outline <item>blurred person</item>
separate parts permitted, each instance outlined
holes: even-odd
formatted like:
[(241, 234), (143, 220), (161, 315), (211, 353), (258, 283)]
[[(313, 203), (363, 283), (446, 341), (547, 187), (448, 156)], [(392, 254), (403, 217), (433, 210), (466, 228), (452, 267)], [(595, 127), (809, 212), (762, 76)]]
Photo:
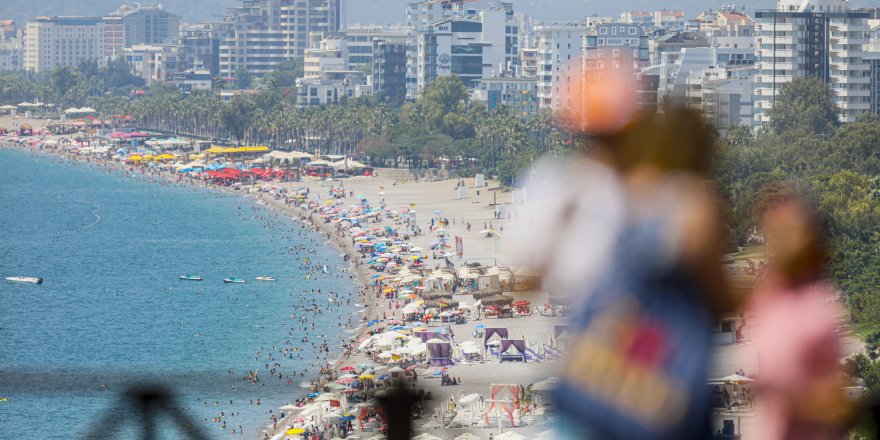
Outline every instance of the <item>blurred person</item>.
[(527, 190), (527, 202), (518, 210), (519, 216), (510, 223), (504, 246), (505, 260), (515, 266), (529, 266), (542, 275), (543, 285), (558, 301), (571, 302), (596, 282), (608, 263), (608, 255), (614, 244), (623, 220), (625, 192), (618, 171), (611, 166), (603, 152), (621, 145), (643, 117), (635, 103), (636, 86), (631, 76), (602, 76), (589, 78), (576, 76), (562, 88), (571, 90), (568, 109), (556, 116), (580, 137), (580, 148), (572, 153), (558, 157), (543, 157), (522, 177), (521, 186)]
[(841, 311), (830, 299), (836, 291), (823, 278), (826, 250), (820, 223), (812, 209), (792, 191), (776, 195), (762, 210), (761, 226), (769, 251), (769, 263), (766, 276), (757, 288), (748, 306), (748, 315), (757, 323), (752, 331), (758, 356), (757, 399), (761, 405), (760, 439), (773, 440), (791, 439), (812, 440), (844, 438), (843, 419), (849, 410), (840, 379), (840, 346), (837, 328), (840, 324)]
[(712, 344), (711, 337), (715, 317), (733, 307), (723, 283), (720, 261), (724, 242), (724, 228), (717, 200), (705, 180), (714, 145), (714, 130), (705, 124), (700, 113), (680, 108), (669, 108), (664, 114), (641, 118), (613, 148), (599, 148), (598, 155), (617, 174), (621, 192), (620, 224), (613, 234), (613, 243), (594, 285), (586, 286), (572, 320), (573, 338), (560, 386), (553, 395), (561, 416), (560, 438), (612, 439), (691, 439), (712, 437), (709, 422), (709, 394), (705, 384)]

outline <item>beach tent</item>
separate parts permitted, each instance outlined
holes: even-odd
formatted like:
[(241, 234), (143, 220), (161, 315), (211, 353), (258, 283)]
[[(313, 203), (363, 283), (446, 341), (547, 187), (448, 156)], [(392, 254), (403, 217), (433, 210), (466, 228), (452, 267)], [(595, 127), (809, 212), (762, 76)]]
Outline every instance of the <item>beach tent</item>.
[(485, 328), (484, 333), (484, 347), (487, 347), (492, 340), (503, 340), (508, 338), (509, 333), (507, 328)]
[(452, 364), (451, 353), (451, 344), (447, 341), (434, 338), (426, 342), (428, 354), (428, 361), (431, 366), (446, 366)]
[(500, 362), (509, 361), (525, 362), (525, 352), (526, 348), (525, 341), (521, 339), (506, 339), (501, 341), (501, 344), (499, 352), (499, 356)]
[(565, 350), (570, 342), (572, 337), (570, 327), (566, 325), (554, 325), (554, 327), (550, 342), (551, 348), (558, 350)]

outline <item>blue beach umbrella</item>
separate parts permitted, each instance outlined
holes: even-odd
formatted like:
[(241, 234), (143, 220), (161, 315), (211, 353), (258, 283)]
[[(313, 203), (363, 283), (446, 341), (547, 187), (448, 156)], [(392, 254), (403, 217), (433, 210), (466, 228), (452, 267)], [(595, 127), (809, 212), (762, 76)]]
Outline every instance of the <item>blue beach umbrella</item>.
[(367, 324), (368, 327), (372, 326), (378, 323), (378, 320), (375, 319), (370, 321)]
[(474, 327), (476, 329), (483, 329), (485, 328), (485, 324), (479, 324)]

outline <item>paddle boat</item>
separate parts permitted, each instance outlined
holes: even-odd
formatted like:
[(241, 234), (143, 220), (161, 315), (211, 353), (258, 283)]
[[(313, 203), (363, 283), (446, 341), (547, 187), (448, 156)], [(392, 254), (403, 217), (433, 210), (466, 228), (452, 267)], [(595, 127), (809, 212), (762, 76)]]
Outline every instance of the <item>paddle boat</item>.
[(34, 277), (11, 276), (4, 278), (8, 281), (13, 282), (25, 283), (38, 284), (42, 284), (44, 278)]
[(245, 280), (240, 278), (232, 277), (228, 277), (228, 278), (223, 279), (224, 283), (244, 283), (247, 281)]
[(255, 279), (258, 281), (276, 281), (276, 279), (274, 277), (263, 275), (259, 276), (258, 275)]
[(191, 281), (201, 281), (204, 279), (199, 275), (181, 275), (178, 277), (180, 280)]

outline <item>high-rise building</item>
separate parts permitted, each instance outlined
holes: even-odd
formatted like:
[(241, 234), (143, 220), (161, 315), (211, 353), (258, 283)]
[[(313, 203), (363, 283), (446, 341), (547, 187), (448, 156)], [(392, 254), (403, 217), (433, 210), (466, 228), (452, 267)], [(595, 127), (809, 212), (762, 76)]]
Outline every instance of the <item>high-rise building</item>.
[(873, 24), (869, 33), (870, 41), (866, 48), (866, 60), (869, 64), (870, 68), (869, 73), (871, 94), (870, 99), (871, 113), (874, 115), (880, 115), (880, 20), (872, 20), (871, 23)]
[(406, 62), (406, 43), (397, 41), (374, 40), (373, 45), (372, 68), (372, 94), (385, 101), (401, 104), (406, 97), (406, 73), (407, 69)]
[(383, 41), (389, 43), (397, 42), (401, 43), (405, 43), (411, 30), (404, 26), (356, 26), (347, 28), (344, 33), (347, 41), (348, 51), (348, 60), (349, 68), (353, 68), (362, 67), (368, 69), (372, 69), (374, 41)]
[(132, 6), (124, 5), (114, 12), (102, 18), (103, 26), (103, 43), (105, 56), (112, 57), (119, 49), (131, 47), (137, 45), (158, 45), (179, 36), (180, 16), (165, 10), (162, 4), (147, 5), (136, 3)]
[(649, 64), (649, 55), (648, 36), (639, 25), (616, 22), (598, 24), (585, 33), (582, 43), (583, 57), (583, 67), (586, 72), (611, 71), (618, 75), (627, 75), (634, 76)]
[(339, 31), (341, 12), (341, 0), (242, 0), (242, 4), (229, 10), (224, 21), (229, 24), (229, 35), (220, 43), (219, 52), (220, 74), (231, 78), (241, 68), (259, 78), (270, 72), (282, 61), (297, 59), (302, 60), (308, 45), (309, 33), (326, 33)]
[(24, 66), (26, 70), (37, 72), (48, 71), (59, 67), (77, 65), (80, 61), (89, 59), (101, 61), (104, 57), (101, 27), (101, 19), (97, 17), (38, 17), (33, 21), (27, 24), (25, 35), (25, 61)]
[(439, 77), (449, 75), (457, 75), (468, 88), (474, 88), (478, 79), (514, 73), (519, 63), (518, 36), (518, 27), (514, 24), (512, 8), (508, 3), (500, 7), (492, 6), (473, 15), (452, 17), (437, 21), (417, 32), (416, 84), (419, 95)]
[(549, 22), (536, 25), (535, 30), (538, 54), (538, 92), (539, 105), (543, 108), (549, 108), (555, 112), (567, 108), (572, 91), (566, 90), (566, 82), (581, 72), (581, 66), (582, 40), (590, 27), (590, 23), (584, 22)]
[(22, 30), (18, 28), (13, 20), (0, 20), (0, 71), (9, 70), (18, 70), (24, 68), (24, 55), (23, 34)]
[(178, 37), (170, 40), (166, 45), (172, 50), (166, 51), (173, 54), (165, 59), (169, 64), (165, 69), (169, 74), (180, 72), (206, 71), (213, 75), (219, 75), (219, 52), (220, 42), (227, 37), (229, 25), (225, 23), (204, 23), (187, 27), (181, 31)]
[(849, 10), (845, 0), (779, 0), (775, 10), (756, 10), (756, 70), (754, 93), (754, 122), (757, 127), (769, 122), (768, 112), (782, 86), (796, 78), (809, 77), (817, 78), (830, 86), (834, 94), (835, 102), (841, 110), (841, 121), (852, 122), (859, 114), (870, 111), (870, 64), (865, 61), (866, 52), (864, 47), (868, 42), (868, 23), (869, 13)]
[[(407, 50), (407, 99), (412, 100), (419, 96), (425, 83), (425, 77), (430, 78), (434, 76), (435, 66), (424, 66), (424, 61), (433, 62), (434, 55), (420, 52), (420, 40), (425, 42), (423, 34), (437, 32), (449, 32), (449, 30), (443, 31), (434, 25), (440, 21), (458, 18), (467, 18), (472, 19), (479, 16), (481, 11), (492, 8), (505, 11), (505, 21), (510, 21), (506, 26), (511, 31), (505, 36), (512, 36), (518, 34), (516, 20), (513, 16), (513, 8), (511, 3), (488, 0), (424, 0), (414, 3), (408, 3), (406, 13), (406, 26), (410, 28)], [(510, 47), (518, 47), (518, 38), (509, 40)], [(428, 46), (433, 46), (432, 38), (428, 38)], [(510, 53), (512, 59), (518, 58), (516, 53)], [(422, 78), (420, 87), (420, 75)]]

